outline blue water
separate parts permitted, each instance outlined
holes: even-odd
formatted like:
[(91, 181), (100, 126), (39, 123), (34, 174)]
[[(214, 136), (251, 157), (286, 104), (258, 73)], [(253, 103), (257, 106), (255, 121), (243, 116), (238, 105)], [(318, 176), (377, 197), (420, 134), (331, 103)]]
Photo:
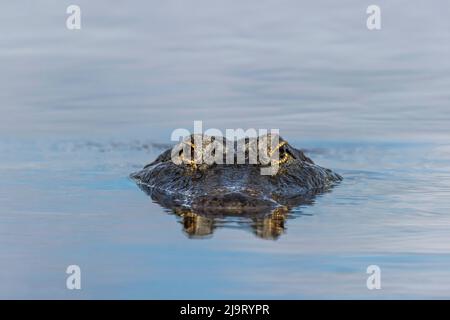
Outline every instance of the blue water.
[[(367, 1), (319, 1), (304, 3), (297, 1), (176, 1), (120, 3), (77, 1), (82, 10), (82, 30), (69, 32), (65, 26), (67, 1), (9, 2), (0, 4), (0, 298), (257, 298), (450, 298), (450, 90), (450, 21), (446, 14), (450, 8), (448, 1), (416, 1), (413, 7), (406, 1), (377, 1), (382, 10), (382, 30), (368, 31), (365, 25)], [(293, 145), (304, 149), (315, 162), (342, 174), (344, 181), (328, 193), (315, 197), (314, 203), (292, 209), (282, 234), (275, 240), (258, 238), (248, 218), (222, 218), (210, 237), (191, 239), (183, 228), (182, 219), (155, 204), (127, 176), (154, 159), (170, 141), (170, 132), (179, 127), (193, 130), (193, 120), (202, 120), (205, 128), (276, 128)], [(82, 269), (82, 290), (66, 290), (66, 267), (75, 263)], [(381, 290), (367, 290), (367, 266), (378, 265), (381, 270)]]

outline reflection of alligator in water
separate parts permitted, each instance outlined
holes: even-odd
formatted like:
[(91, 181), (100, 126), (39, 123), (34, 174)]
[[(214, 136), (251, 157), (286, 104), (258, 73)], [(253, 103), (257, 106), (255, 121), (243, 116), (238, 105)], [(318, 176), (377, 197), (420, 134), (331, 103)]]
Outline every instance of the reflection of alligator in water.
[[(283, 233), (285, 221), (291, 209), (300, 205), (312, 204), (316, 195), (325, 192), (342, 179), (342, 177), (328, 169), (318, 166), (301, 151), (292, 147), (280, 137), (278, 146), (279, 168), (275, 175), (262, 175), (260, 169), (265, 166), (258, 161), (253, 164), (249, 164), (248, 151), (252, 146), (252, 139), (244, 140), (244, 147), (246, 160), (246, 164), (195, 164), (187, 162), (176, 164), (171, 159), (172, 149), (166, 150), (151, 163), (131, 176), (146, 193), (162, 206), (171, 210), (182, 219), (185, 232), (190, 236), (202, 237), (210, 234), (227, 219), (234, 217), (247, 226), (251, 226), (257, 236), (264, 238), (274, 239)], [(236, 147), (240, 144), (231, 142), (235, 155), (239, 152)], [(223, 139), (225, 144), (231, 144), (228, 140)], [(191, 144), (192, 149), (200, 147)], [(184, 151), (180, 149), (180, 156)], [(257, 141), (262, 141), (260, 136)]]

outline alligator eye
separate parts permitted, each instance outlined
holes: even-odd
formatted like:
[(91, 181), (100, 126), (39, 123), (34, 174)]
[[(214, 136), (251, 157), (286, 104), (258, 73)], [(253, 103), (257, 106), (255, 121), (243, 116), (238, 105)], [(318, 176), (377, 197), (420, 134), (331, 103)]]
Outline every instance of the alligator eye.
[(279, 158), (278, 160), (272, 159), (270, 160), (274, 163), (278, 164), (282, 164), (288, 161), (291, 157), (291, 156), (284, 146), (288, 143), (285, 141), (279, 143), (274, 149), (269, 152), (269, 153), (272, 158), (272, 156), (278, 149), (279, 153)]
[(196, 168), (197, 165), (195, 159), (195, 150), (196, 147), (194, 143), (187, 141), (185, 141), (182, 143), (191, 147), (191, 153), (190, 159), (186, 158), (184, 155), (184, 151), (182, 148), (179, 152), (179, 156), (183, 163), (184, 163), (193, 167), (194, 168)]

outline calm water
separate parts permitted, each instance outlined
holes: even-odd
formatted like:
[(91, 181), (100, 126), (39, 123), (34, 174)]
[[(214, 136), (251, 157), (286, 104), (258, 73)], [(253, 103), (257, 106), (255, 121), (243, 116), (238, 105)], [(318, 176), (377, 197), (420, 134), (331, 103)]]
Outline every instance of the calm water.
[[(0, 298), (346, 298), (450, 298), (450, 26), (448, 1), (416, 1), (413, 7), (406, 1), (377, 1), (382, 10), (382, 30), (369, 32), (365, 26), (367, 1), (316, 1), (302, 4), (298, 1), (137, 1), (131, 4), (77, 1), (82, 10), (82, 31), (70, 31), (65, 28), (66, 10), (71, 1), (24, 1), (0, 4)], [(316, 163), (333, 169), (345, 177), (339, 186), (291, 212), (277, 240), (263, 239), (250, 219), (235, 217), (220, 218), (210, 237), (190, 239), (181, 218), (156, 205), (127, 176), (155, 158), (170, 141), (170, 133), (181, 126), (192, 130), (194, 120), (202, 120), (205, 128), (279, 128), (282, 136), (298, 147), (305, 148)], [(67, 291), (65, 268), (74, 263), (82, 269), (82, 291)], [(366, 289), (366, 267), (377, 264), (381, 269), (381, 290)]]

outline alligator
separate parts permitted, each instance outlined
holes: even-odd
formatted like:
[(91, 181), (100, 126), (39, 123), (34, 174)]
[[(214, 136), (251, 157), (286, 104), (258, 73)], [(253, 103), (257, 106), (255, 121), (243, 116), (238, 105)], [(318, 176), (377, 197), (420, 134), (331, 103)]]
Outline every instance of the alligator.
[[(200, 145), (195, 144), (195, 136), (191, 135), (174, 147), (163, 152), (152, 162), (130, 176), (144, 192), (148, 194), (154, 201), (183, 219), (184, 230), (191, 237), (201, 237), (212, 235), (216, 222), (224, 217), (245, 217), (258, 237), (275, 239), (284, 232), (284, 222), (290, 210), (300, 205), (313, 203), (316, 196), (328, 191), (344, 178), (338, 174), (316, 164), (301, 150), (293, 147), (285, 140), (277, 135), (277, 145), (271, 150), (269, 145), (268, 154), (272, 156), (276, 150), (277, 158), (268, 163), (261, 161), (260, 156), (253, 162), (250, 158), (250, 151), (263, 141), (265, 143), (273, 138), (269, 134), (252, 139), (244, 138), (238, 141), (233, 141), (222, 138), (203, 136)], [(226, 147), (223, 156), (224, 163), (198, 163), (182, 156), (188, 144), (193, 154), (203, 154), (210, 143), (218, 140)], [(273, 174), (261, 174), (261, 170), (276, 161), (277, 171)], [(236, 160), (240, 150), (244, 155), (244, 162), (238, 164)], [(235, 161), (229, 165), (225, 160), (231, 152)], [(180, 163), (173, 160), (174, 151), (184, 161)]]

